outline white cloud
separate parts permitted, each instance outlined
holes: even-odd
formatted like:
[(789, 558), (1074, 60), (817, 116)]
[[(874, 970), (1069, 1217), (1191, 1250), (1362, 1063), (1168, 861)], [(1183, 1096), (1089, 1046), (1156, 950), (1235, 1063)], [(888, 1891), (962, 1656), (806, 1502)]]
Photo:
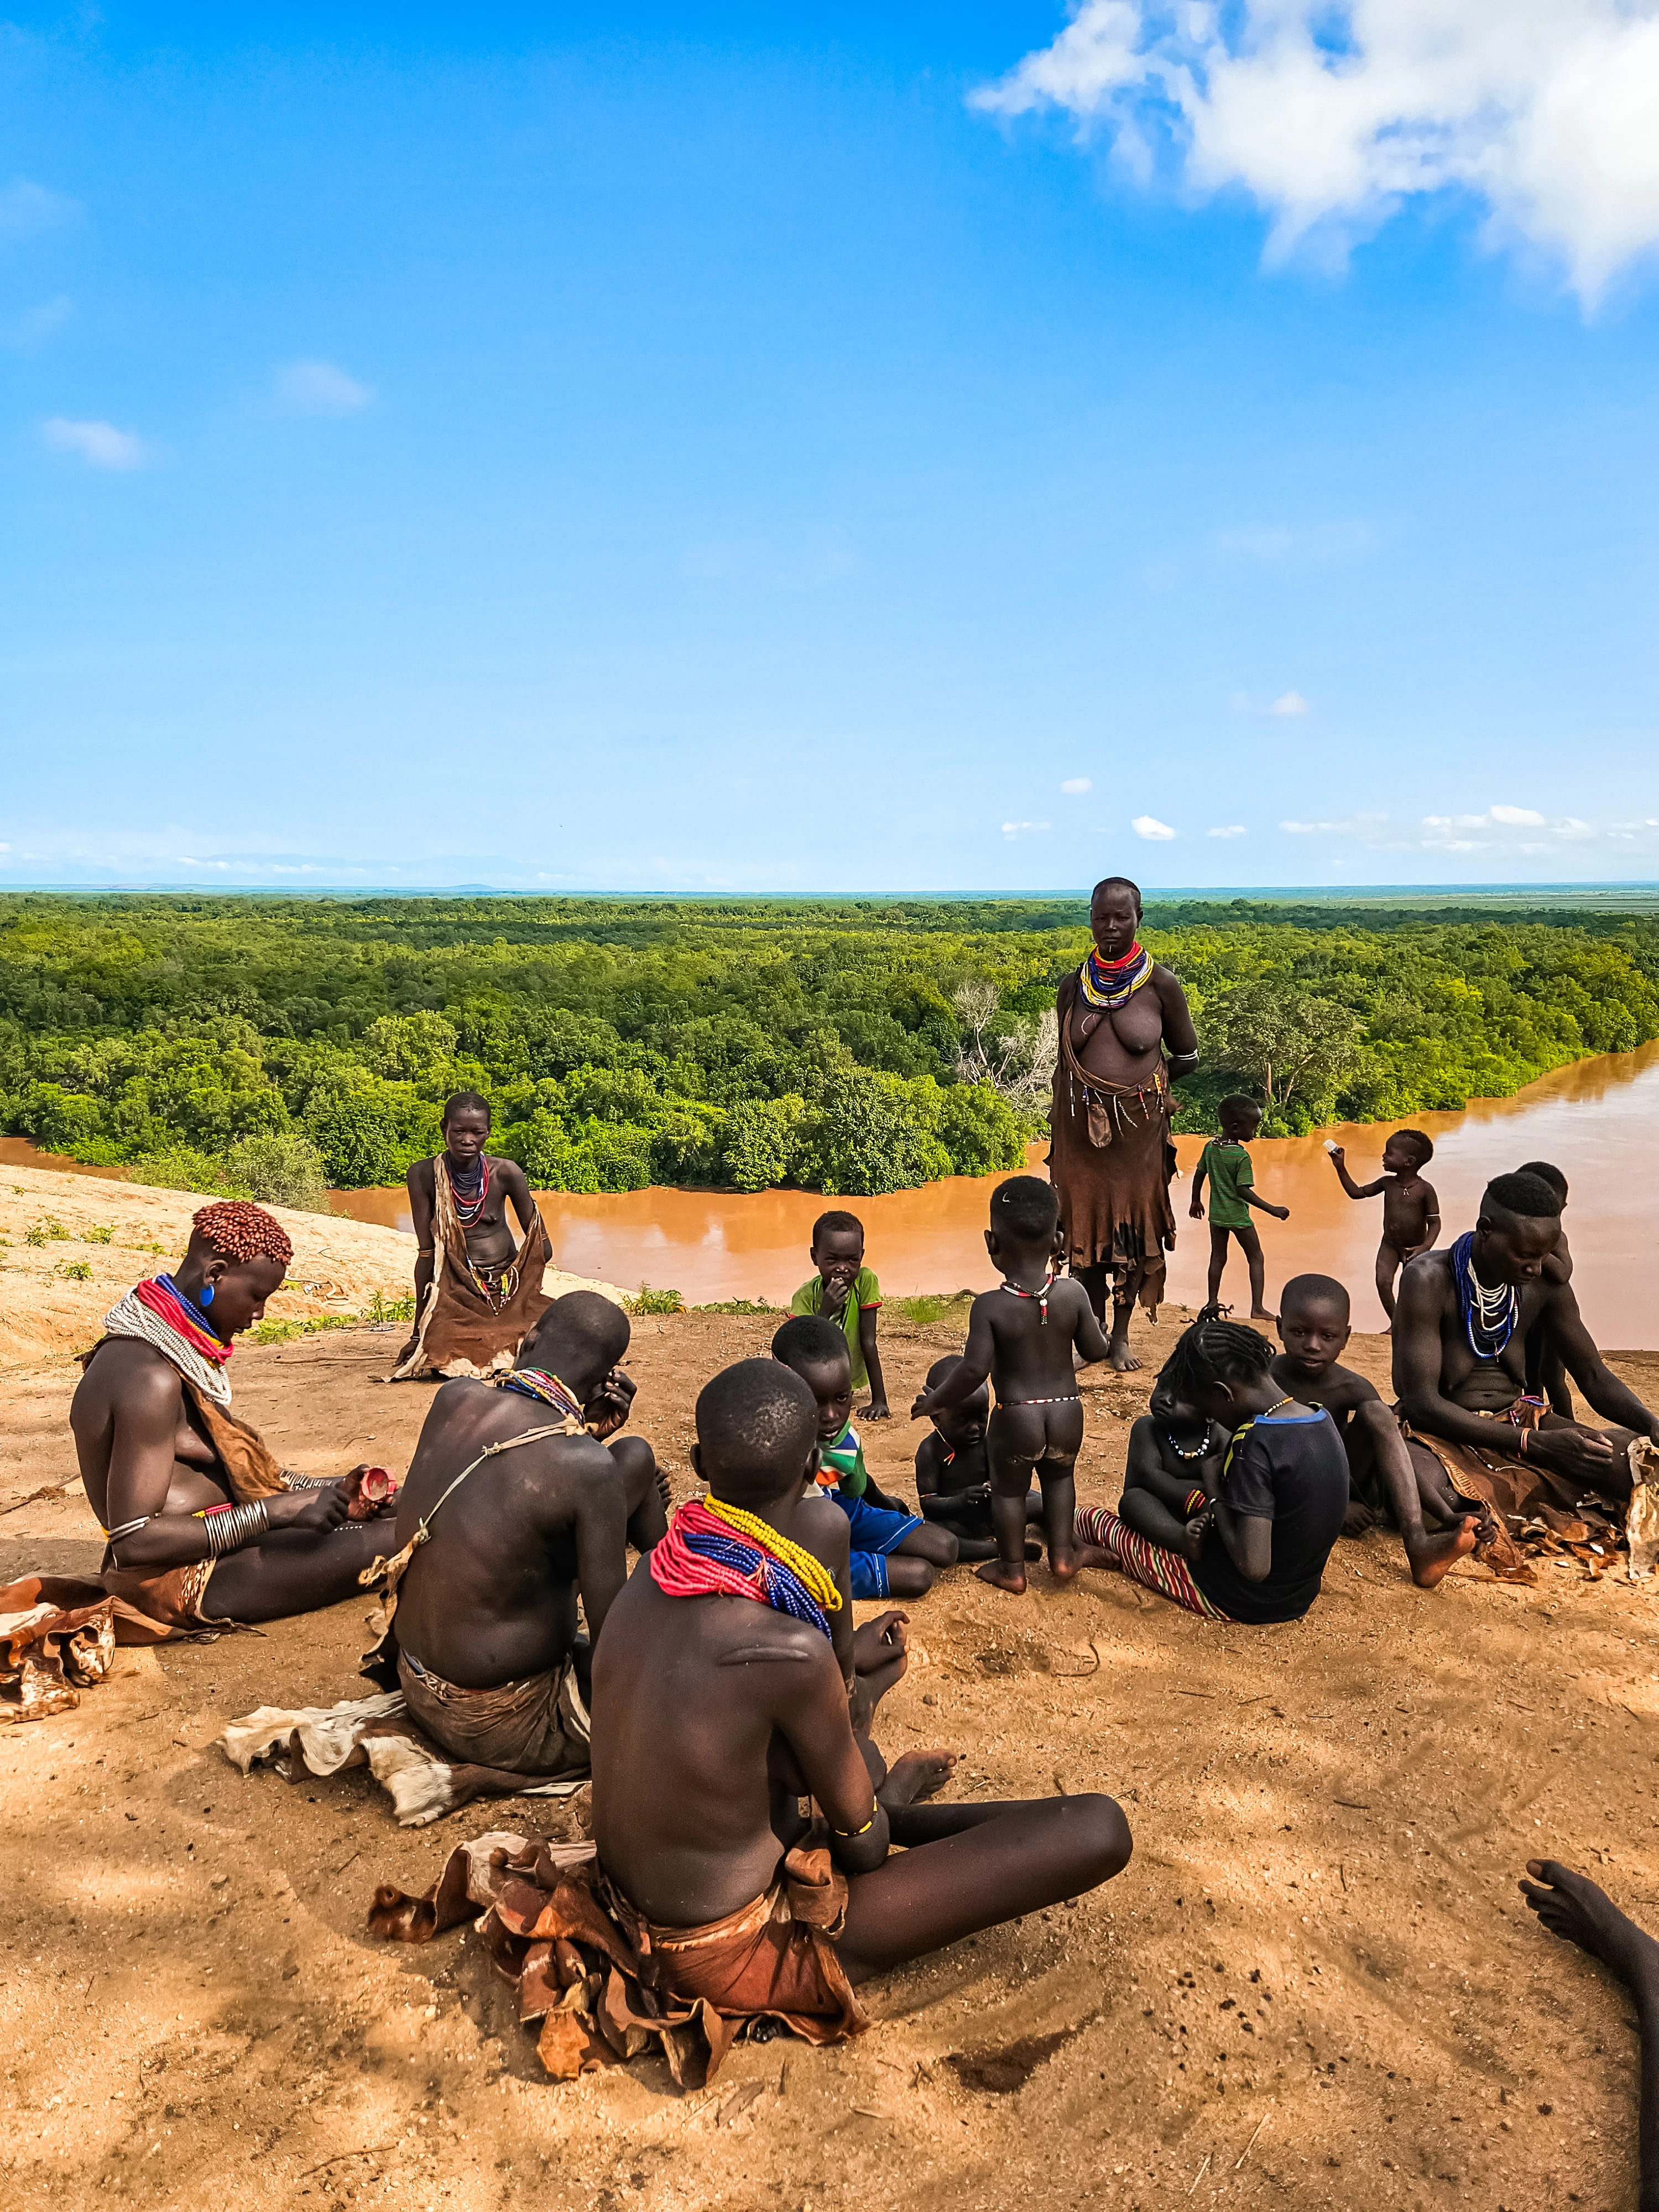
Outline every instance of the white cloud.
[(80, 211), (77, 201), (21, 178), (0, 188), (0, 240), (20, 240), (63, 224)]
[(100, 420), (74, 420), (54, 416), (42, 425), (42, 434), (47, 443), (59, 450), (78, 454), (88, 465), (109, 471), (130, 471), (144, 466), (153, 456), (151, 448), (141, 437)]
[(1060, 787), (1063, 794), (1072, 796), (1083, 796), (1093, 790), (1092, 780), (1087, 776), (1068, 779), (1063, 781)]
[(1245, 825), (1232, 824), (1209, 828), (1205, 833), (1208, 837), (1220, 839), (1232, 839), (1248, 835)]
[(1509, 805), (1493, 805), (1489, 810), (1490, 819), (1495, 823), (1512, 827), (1542, 828), (1547, 819), (1544, 815), (1533, 810)]
[(1291, 690), (1279, 696), (1270, 703), (1267, 711), (1271, 715), (1280, 717), (1294, 717), (1305, 715), (1310, 711), (1308, 701), (1297, 691)]
[(317, 359), (289, 363), (276, 370), (272, 386), (278, 405), (286, 412), (299, 415), (342, 417), (360, 412), (372, 402), (374, 391), (332, 363)]
[(1136, 836), (1149, 842), (1167, 842), (1175, 839), (1177, 834), (1174, 828), (1149, 815), (1142, 815), (1133, 819), (1131, 826)]
[(1461, 190), (1484, 203), (1492, 240), (1518, 240), (1560, 260), (1583, 301), (1593, 301), (1618, 272), (1659, 245), (1659, 19), (1650, 0), (1242, 0), (1230, 8), (1154, 0), (1081, 0), (1068, 27), (975, 102), (1003, 116), (1054, 107), (1112, 131), (1123, 167), (1146, 184), (1167, 149), (1188, 187), (1203, 195), (1243, 186), (1272, 215), (1271, 256), (1310, 242), (1338, 258), (1413, 197)]
[(1002, 833), (1006, 837), (1012, 839), (1026, 834), (1047, 831), (1052, 827), (1048, 821), (1009, 821), (1002, 823)]

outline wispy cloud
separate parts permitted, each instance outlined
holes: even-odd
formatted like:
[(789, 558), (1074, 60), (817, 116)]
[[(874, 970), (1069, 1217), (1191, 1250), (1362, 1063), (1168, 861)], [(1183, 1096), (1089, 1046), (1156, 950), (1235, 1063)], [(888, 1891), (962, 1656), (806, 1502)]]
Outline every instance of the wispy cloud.
[(0, 240), (20, 240), (59, 226), (73, 219), (81, 211), (75, 199), (19, 177), (0, 189)]
[(286, 364), (274, 372), (273, 392), (277, 405), (287, 414), (341, 418), (359, 413), (371, 404), (374, 396), (374, 389), (325, 360), (303, 360)]
[(1377, 532), (1370, 523), (1356, 519), (1300, 525), (1259, 525), (1216, 530), (1210, 534), (1210, 546), (1218, 555), (1276, 563), (1296, 558), (1322, 561), (1352, 556), (1369, 550), (1376, 541)]
[(1062, 793), (1070, 796), (1080, 796), (1087, 794), (1093, 790), (1092, 780), (1085, 775), (1063, 781), (1060, 787)]
[(55, 416), (42, 424), (42, 434), (46, 443), (58, 450), (76, 454), (90, 466), (111, 471), (131, 471), (145, 466), (155, 456), (155, 449), (137, 434), (121, 429), (104, 420), (76, 420)]
[(1308, 714), (1310, 710), (1309, 702), (1304, 696), (1295, 690), (1290, 690), (1280, 695), (1271, 702), (1267, 711), (1271, 715), (1277, 717), (1297, 717)]
[(73, 316), (73, 303), (66, 295), (58, 295), (32, 308), (21, 310), (0, 325), (0, 342), (8, 350), (30, 355), (63, 328)]
[(1245, 825), (1231, 824), (1208, 828), (1205, 833), (1207, 837), (1218, 839), (1234, 839), (1248, 834)]
[(1006, 821), (1001, 825), (1003, 836), (1012, 840), (1025, 835), (1048, 831), (1052, 826), (1048, 821)]
[(1269, 259), (1304, 248), (1339, 264), (1353, 241), (1378, 229), (1409, 198), (1466, 192), (1486, 204), (1491, 242), (1517, 241), (1559, 258), (1583, 301), (1593, 302), (1619, 272), (1659, 247), (1659, 164), (1654, 161), (1655, 118), (1659, 112), (1659, 29), (1651, 8), (1622, 0), (1528, 0), (1522, 9), (1475, 0), (1242, 0), (1233, 7), (1168, 6), (1165, 0), (1079, 0), (1068, 27), (975, 102), (1005, 117), (1054, 108), (1112, 134), (1124, 173), (1146, 185), (1164, 173), (1200, 195), (1243, 188), (1270, 214)]
[(1144, 814), (1133, 819), (1130, 826), (1138, 837), (1149, 842), (1167, 842), (1176, 839), (1177, 833), (1175, 829), (1149, 814)]

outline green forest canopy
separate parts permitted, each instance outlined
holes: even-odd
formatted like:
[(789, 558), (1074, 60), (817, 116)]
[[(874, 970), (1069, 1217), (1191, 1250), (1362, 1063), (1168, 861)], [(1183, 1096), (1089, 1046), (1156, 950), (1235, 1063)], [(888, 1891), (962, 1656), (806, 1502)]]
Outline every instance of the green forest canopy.
[[(345, 1187), (392, 1183), (437, 1145), (441, 1101), (454, 1089), (476, 1088), (492, 1101), (497, 1149), (519, 1158), (539, 1187), (616, 1191), (656, 1182), (865, 1194), (1016, 1166), (1044, 1124), (1044, 1012), (1088, 945), (1079, 900), (666, 901), (512, 897), (301, 899), (18, 894), (0, 896), (0, 1125), (70, 1157), (293, 1202), (307, 1176)], [(1145, 941), (1182, 975), (1200, 1026), (1203, 1065), (1182, 1091), (1179, 1128), (1211, 1128), (1216, 1098), (1241, 1088), (1264, 1099), (1270, 1133), (1462, 1106), (1470, 1096), (1506, 1096), (1553, 1066), (1659, 1036), (1659, 919), (1632, 913), (1186, 901), (1147, 907)]]

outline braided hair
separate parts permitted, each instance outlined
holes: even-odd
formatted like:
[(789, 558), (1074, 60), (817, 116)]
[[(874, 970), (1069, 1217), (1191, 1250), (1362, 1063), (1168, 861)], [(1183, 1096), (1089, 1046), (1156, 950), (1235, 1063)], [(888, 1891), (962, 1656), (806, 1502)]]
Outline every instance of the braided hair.
[(1196, 1407), (1204, 1391), (1218, 1382), (1249, 1380), (1267, 1373), (1274, 1355), (1272, 1345), (1254, 1328), (1216, 1316), (1202, 1316), (1183, 1333), (1159, 1375), (1158, 1382), (1170, 1396)]
[(286, 1269), (293, 1256), (292, 1243), (278, 1222), (265, 1210), (246, 1201), (222, 1201), (201, 1207), (192, 1218), (192, 1230), (222, 1255), (242, 1263), (262, 1258), (270, 1259)]

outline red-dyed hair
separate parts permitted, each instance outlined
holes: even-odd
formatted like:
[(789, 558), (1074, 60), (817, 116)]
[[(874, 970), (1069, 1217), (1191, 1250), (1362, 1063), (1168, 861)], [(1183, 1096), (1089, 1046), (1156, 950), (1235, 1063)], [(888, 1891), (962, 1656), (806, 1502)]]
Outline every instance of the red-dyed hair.
[(192, 1226), (218, 1253), (243, 1263), (264, 1257), (274, 1261), (285, 1269), (294, 1256), (291, 1240), (273, 1216), (251, 1202), (226, 1200), (210, 1204), (194, 1214)]

